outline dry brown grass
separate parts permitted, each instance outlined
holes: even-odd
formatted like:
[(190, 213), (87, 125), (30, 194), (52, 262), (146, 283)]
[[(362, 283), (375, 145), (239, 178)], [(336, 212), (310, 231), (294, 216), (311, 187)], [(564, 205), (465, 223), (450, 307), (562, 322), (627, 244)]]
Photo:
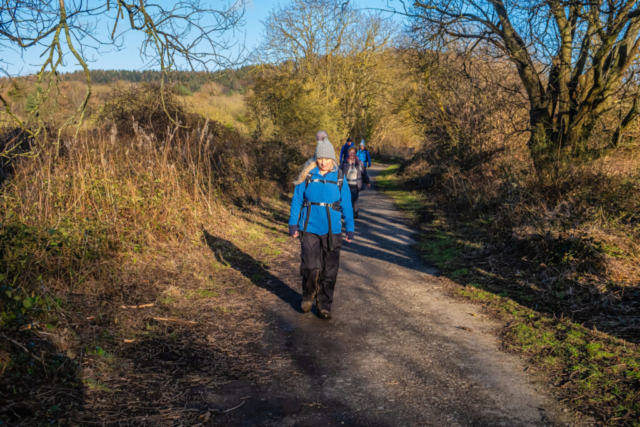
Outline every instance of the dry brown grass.
[[(136, 401), (127, 393), (120, 394), (114, 407), (106, 408), (104, 397), (121, 388), (137, 394), (128, 384), (118, 381), (132, 373), (130, 367), (166, 343), (192, 362), (215, 383), (231, 377), (264, 378), (255, 372), (265, 361), (253, 354), (248, 344), (260, 337), (255, 289), (269, 279), (263, 264), (278, 256), (281, 221), (272, 216), (283, 209), (278, 198), (301, 159), (297, 151), (276, 142), (253, 141), (221, 124), (199, 118), (200, 126), (186, 129), (170, 128), (165, 137), (148, 131), (132, 121), (133, 135), (122, 135), (112, 122), (78, 136), (64, 135), (61, 148), (50, 145), (37, 155), (17, 159), (13, 176), (3, 184), (0, 200), (0, 330), (12, 339), (29, 347), (29, 352), (3, 339), (0, 345), (0, 381), (2, 385), (0, 421), (33, 423), (67, 417), (81, 423), (120, 412), (124, 406), (130, 415), (153, 402)], [(177, 386), (163, 394), (167, 406), (180, 415), (185, 391)], [(190, 326), (163, 324), (152, 317), (173, 318), (198, 322), (195, 333)], [(157, 382), (157, 388), (176, 378), (156, 374), (156, 367), (150, 367), (144, 378)], [(205, 240), (206, 234), (225, 243), (216, 254)], [(120, 308), (138, 304), (155, 304), (150, 308), (142, 310)], [(17, 394), (5, 394), (5, 385), (11, 383)], [(124, 339), (135, 339), (132, 349), (122, 343)], [(42, 390), (56, 390), (53, 395), (41, 395)], [(78, 399), (84, 402), (85, 410), (75, 405)], [(151, 414), (160, 424), (163, 414)], [(50, 413), (51, 404), (57, 407), (57, 413)], [(32, 367), (33, 361), (44, 361)]]
[(109, 287), (117, 282), (118, 267), (134, 263), (145, 253), (186, 253), (184, 245), (201, 245), (203, 228), (219, 225), (218, 231), (223, 232), (233, 225), (225, 222), (226, 206), (254, 206), (279, 194), (279, 188), (291, 185), (290, 178), (302, 159), (297, 150), (280, 143), (250, 140), (234, 130), (187, 111), (176, 98), (169, 96), (163, 102), (180, 124), (173, 123), (164, 113), (158, 94), (149, 86), (133, 86), (126, 90), (118, 90), (101, 112), (99, 128), (81, 133), (79, 137), (64, 135), (59, 148), (52, 142), (36, 155), (29, 155), (14, 162), (15, 172), (2, 188), (0, 221), (1, 225), (2, 276), (0, 280), (22, 295), (19, 300), (3, 305), (2, 324), (19, 327), (43, 307), (32, 313), (31, 307), (18, 306), (27, 297), (47, 306), (45, 295), (61, 291), (70, 292), (90, 281)]
[(13, 178), (5, 184), (2, 199), (1, 239), (3, 283), (9, 286), (13, 299), (3, 299), (2, 323), (5, 327), (16, 328), (46, 313), (56, 295), (72, 292), (89, 285), (99, 293), (116, 294), (122, 291), (121, 277), (145, 254), (180, 252), (186, 254), (185, 245), (197, 245), (202, 236), (202, 227), (219, 223), (224, 215), (223, 205), (231, 199), (239, 203), (255, 201), (274, 184), (261, 183), (254, 163), (244, 164), (235, 160), (244, 153), (244, 145), (226, 146), (227, 141), (218, 139), (207, 127), (185, 138), (165, 140), (161, 147), (148, 135), (138, 130), (136, 137), (126, 140), (118, 139), (115, 126), (109, 134), (98, 132), (67, 140), (63, 155), (56, 155), (57, 150), (51, 149), (34, 158), (22, 159)]

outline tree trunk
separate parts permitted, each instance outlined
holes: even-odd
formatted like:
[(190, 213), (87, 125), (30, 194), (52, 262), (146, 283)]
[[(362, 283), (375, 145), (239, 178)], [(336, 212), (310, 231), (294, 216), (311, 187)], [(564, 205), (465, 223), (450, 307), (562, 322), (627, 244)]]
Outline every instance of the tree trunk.
[(618, 147), (619, 144), (625, 131), (635, 119), (639, 113), (638, 104), (638, 99), (637, 97), (633, 99), (632, 105), (629, 111), (623, 119), (618, 127), (615, 132), (612, 138), (612, 143), (613, 147)]
[(543, 178), (552, 173), (557, 155), (557, 145), (553, 137), (553, 126), (546, 110), (536, 109), (532, 109), (530, 113), (531, 134), (528, 145), (536, 171), (539, 177)]
[(570, 128), (566, 136), (566, 143), (563, 151), (570, 153), (571, 157), (577, 158), (582, 157), (588, 150), (588, 143), (595, 123), (591, 120), (586, 123), (577, 124)]

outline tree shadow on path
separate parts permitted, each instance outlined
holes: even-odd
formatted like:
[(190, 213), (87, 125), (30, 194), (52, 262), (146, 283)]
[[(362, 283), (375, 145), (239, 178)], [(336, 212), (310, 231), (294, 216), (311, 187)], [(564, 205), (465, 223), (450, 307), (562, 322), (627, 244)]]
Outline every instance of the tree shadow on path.
[(267, 265), (255, 259), (250, 255), (244, 252), (233, 243), (225, 239), (212, 235), (208, 231), (203, 229), (203, 235), (205, 242), (216, 258), (221, 263), (229, 266), (238, 271), (255, 285), (270, 292), (288, 304), (297, 312), (301, 312), (300, 307), (302, 300), (301, 294), (295, 291), (280, 279), (272, 274)]
[[(436, 276), (440, 274), (438, 269), (428, 264), (417, 254), (415, 246), (419, 244), (417, 233), (409, 224), (407, 219), (391, 205), (387, 196), (378, 191), (367, 190), (361, 194), (360, 219), (355, 220), (355, 242), (343, 246), (344, 255), (355, 254), (368, 258), (372, 266), (381, 265), (399, 266), (427, 274)], [(374, 178), (379, 174), (379, 170), (372, 170), (371, 177)]]

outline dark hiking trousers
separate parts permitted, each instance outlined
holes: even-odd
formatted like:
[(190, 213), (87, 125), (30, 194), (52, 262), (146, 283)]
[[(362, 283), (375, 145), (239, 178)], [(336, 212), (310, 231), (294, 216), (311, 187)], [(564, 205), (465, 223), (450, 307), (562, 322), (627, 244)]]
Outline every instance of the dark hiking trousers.
[(358, 215), (359, 207), (359, 200), (358, 202), (359, 194), (359, 190), (357, 185), (349, 185), (349, 187), (351, 194), (351, 199), (354, 217)]
[(301, 239), (301, 262), (300, 271), (302, 278), (302, 295), (304, 301), (311, 301), (317, 297), (318, 310), (321, 308), (330, 311), (339, 267), (339, 259), (342, 242), (342, 234), (330, 234), (321, 236), (307, 232), (303, 232)]

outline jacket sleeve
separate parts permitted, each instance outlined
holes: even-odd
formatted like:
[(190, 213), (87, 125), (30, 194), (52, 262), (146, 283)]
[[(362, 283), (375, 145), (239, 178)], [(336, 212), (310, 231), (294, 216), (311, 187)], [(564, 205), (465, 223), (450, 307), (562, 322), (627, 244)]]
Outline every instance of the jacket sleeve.
[(368, 149), (366, 154), (367, 160), (366, 158), (368, 165), (367, 167), (370, 167), (371, 165), (371, 156), (369, 151)]
[(294, 234), (296, 230), (297, 232), (300, 213), (303, 205), (304, 199), (305, 183), (303, 182), (295, 186), (290, 209), (289, 228), (291, 234)]
[(363, 182), (366, 184), (370, 184), (370, 179), (368, 175), (367, 169), (365, 168), (363, 168), (362, 174)]
[(347, 144), (343, 145), (340, 152), (340, 156), (339, 163), (342, 164), (344, 160), (345, 154), (345, 149), (346, 145)]
[(345, 220), (345, 228), (347, 233), (353, 233), (355, 228), (354, 229), (354, 225), (353, 210), (351, 200), (351, 192), (348, 185), (343, 185), (341, 191), (341, 201), (340, 199), (341, 212)]

